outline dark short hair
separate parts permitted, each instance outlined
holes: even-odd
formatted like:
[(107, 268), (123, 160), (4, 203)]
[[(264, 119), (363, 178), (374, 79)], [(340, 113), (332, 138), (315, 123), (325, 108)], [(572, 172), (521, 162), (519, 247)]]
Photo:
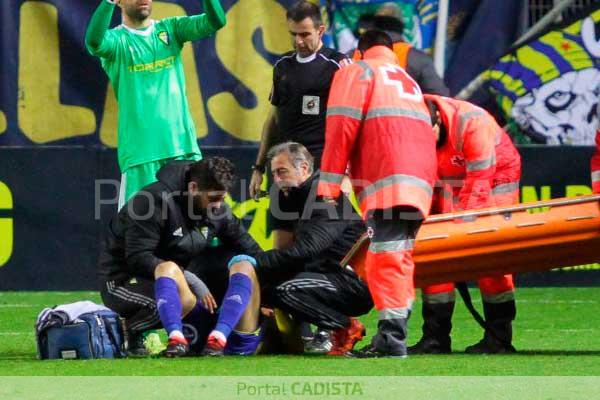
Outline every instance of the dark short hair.
[(218, 190), (229, 191), (233, 185), (235, 177), (235, 168), (233, 163), (228, 159), (221, 157), (209, 157), (191, 164), (189, 171), (189, 179), (197, 184), (200, 190)]
[(434, 126), (439, 123), (440, 123), (437, 113), (439, 109), (437, 105), (433, 100), (429, 99), (425, 99), (425, 102), (428, 108), (430, 115), (431, 121), (431, 125)]
[(315, 28), (316, 28), (324, 24), (323, 23), (321, 13), (319, 7), (315, 4), (305, 0), (302, 0), (295, 3), (288, 9), (286, 14), (286, 18), (295, 22), (298, 23), (302, 21), (307, 18), (309, 18), (313, 21)]
[(388, 16), (374, 16), (373, 21), (373, 27), (378, 30), (395, 32), (399, 34), (403, 34), (404, 30), (404, 24), (402, 20), (394, 17)]
[(364, 52), (369, 49), (376, 46), (384, 46), (393, 49), (393, 42), (389, 35), (381, 30), (369, 30), (362, 34), (359, 40), (358, 45), (358, 51)]
[(442, 119), (438, 116), (439, 108), (435, 101), (428, 99), (424, 99), (430, 114), (432, 128), (437, 124), (439, 128), (439, 136), (436, 147), (438, 148), (442, 147), (447, 141), (448, 136), (446, 127)]
[(284, 153), (288, 154), (290, 160), (296, 169), (298, 169), (302, 162), (306, 162), (309, 167), (309, 172), (312, 173), (314, 169), (314, 159), (306, 147), (299, 143), (293, 142), (285, 142), (274, 146), (268, 151), (267, 158), (270, 162), (274, 157)]

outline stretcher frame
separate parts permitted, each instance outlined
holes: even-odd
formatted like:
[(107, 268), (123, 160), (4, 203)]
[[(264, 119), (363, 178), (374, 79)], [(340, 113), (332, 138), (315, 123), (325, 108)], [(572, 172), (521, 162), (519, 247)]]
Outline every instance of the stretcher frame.
[[(428, 218), (423, 224), (417, 236), (413, 255), (415, 263), (415, 287), (421, 287), (439, 283), (467, 281), (489, 276), (551, 270), (557, 268), (600, 262), (600, 195), (589, 195), (575, 198), (566, 198), (526, 203), (510, 206), (435, 215)], [(361, 277), (366, 277), (364, 267), (367, 249), (370, 241), (365, 233), (357, 242), (342, 261), (341, 265), (350, 265)]]

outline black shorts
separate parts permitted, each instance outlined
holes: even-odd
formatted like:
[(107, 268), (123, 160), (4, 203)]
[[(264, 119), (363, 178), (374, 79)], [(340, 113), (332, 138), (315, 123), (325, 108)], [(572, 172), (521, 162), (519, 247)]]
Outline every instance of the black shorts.
[(302, 272), (275, 287), (272, 296), (275, 306), (289, 313), (299, 320), (309, 322), (323, 329), (336, 329), (348, 327), (350, 323), (349, 317), (356, 317), (367, 313), (373, 308), (373, 302), (367, 284), (352, 272), (340, 268), (340, 272), (325, 273), (309, 272)]
[(154, 280), (138, 277), (134, 277), (123, 280), (109, 280), (102, 282), (100, 292), (104, 304), (125, 319), (127, 328), (132, 335), (151, 329), (159, 328), (161, 325), (156, 306), (154, 291)]

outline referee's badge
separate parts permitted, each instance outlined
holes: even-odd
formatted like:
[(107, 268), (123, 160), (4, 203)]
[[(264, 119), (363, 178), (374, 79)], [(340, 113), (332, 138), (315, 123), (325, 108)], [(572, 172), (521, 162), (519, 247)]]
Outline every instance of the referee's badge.
[(165, 45), (169, 45), (169, 35), (167, 31), (161, 31), (158, 33), (158, 37)]
[(319, 115), (320, 107), (320, 100), (319, 96), (303, 96), (302, 109), (302, 114), (309, 115)]

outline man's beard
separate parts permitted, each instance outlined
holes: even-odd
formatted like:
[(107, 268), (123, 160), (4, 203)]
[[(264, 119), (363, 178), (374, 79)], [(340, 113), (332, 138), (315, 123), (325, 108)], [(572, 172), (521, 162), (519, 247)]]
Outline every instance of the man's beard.
[(191, 220), (195, 220), (204, 218), (207, 214), (207, 210), (202, 207), (201, 201), (199, 197), (188, 195), (187, 198), (187, 208), (188, 216)]
[(151, 13), (152, 10), (151, 7), (147, 9), (138, 9), (136, 8), (126, 9), (127, 16), (131, 19), (138, 22), (143, 21), (149, 17)]

